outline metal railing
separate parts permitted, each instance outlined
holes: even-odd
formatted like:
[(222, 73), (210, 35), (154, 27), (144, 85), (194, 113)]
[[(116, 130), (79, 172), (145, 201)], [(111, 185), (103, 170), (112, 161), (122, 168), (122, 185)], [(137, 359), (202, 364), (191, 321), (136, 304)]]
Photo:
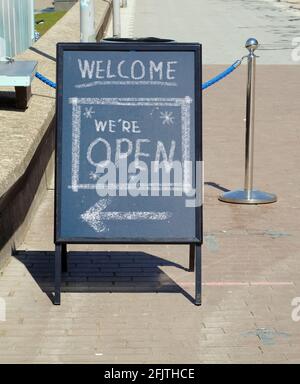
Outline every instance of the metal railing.
[(246, 100), (246, 127), (245, 150), (245, 167), (244, 188), (227, 192), (219, 196), (219, 200), (228, 203), (251, 204), (259, 204), (272, 203), (277, 201), (277, 196), (273, 194), (253, 189), (253, 179), (254, 157), (254, 134), (255, 112), (255, 88), (256, 66), (256, 56), (254, 52), (258, 47), (258, 42), (255, 38), (251, 38), (246, 41), (245, 47), (248, 49), (249, 53), (247, 57), (248, 63), (247, 95)]

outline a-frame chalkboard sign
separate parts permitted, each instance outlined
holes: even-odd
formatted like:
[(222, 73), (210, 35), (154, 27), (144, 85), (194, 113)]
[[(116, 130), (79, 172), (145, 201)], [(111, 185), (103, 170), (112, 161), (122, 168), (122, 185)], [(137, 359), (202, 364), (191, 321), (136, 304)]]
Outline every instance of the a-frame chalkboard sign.
[(196, 44), (147, 39), (143, 41), (137, 40), (94, 43), (60, 43), (57, 47), (57, 111), (55, 209), (55, 289), (54, 304), (60, 304), (61, 271), (67, 267), (67, 244), (105, 243), (130, 244), (190, 244), (190, 270), (194, 270), (194, 258), (196, 262), (195, 280), (196, 304), (201, 304), (201, 246), (203, 238), (202, 227), (202, 145), (201, 44)]

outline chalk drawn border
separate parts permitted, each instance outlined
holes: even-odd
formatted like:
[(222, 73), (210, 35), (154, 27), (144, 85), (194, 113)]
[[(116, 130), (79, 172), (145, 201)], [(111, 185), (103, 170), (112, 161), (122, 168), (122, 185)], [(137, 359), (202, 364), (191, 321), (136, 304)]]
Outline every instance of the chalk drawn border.
[[(185, 164), (185, 162), (191, 161), (191, 123), (190, 119), (191, 115), (191, 110), (192, 98), (188, 96), (181, 98), (73, 98), (69, 98), (69, 102), (72, 106), (72, 165), (71, 188), (73, 192), (77, 192), (80, 190), (96, 189), (96, 184), (81, 184), (79, 179), (80, 175), (80, 145), (82, 105), (98, 105), (131, 106), (148, 106), (154, 107), (165, 106), (179, 107), (181, 108), (182, 150), (182, 163)], [(191, 185), (191, 176), (189, 171), (190, 170), (183, 166), (183, 183), (186, 185)]]

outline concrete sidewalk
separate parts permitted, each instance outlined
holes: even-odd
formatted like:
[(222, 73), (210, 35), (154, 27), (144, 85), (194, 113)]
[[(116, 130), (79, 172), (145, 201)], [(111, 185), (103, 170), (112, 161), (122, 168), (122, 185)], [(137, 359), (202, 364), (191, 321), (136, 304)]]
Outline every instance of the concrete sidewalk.
[(300, 10), (292, 8), (287, 2), (280, 2), (273, 0), (189, 0), (186, 4), (180, 0), (128, 0), (135, 3), (135, 14), (134, 35), (138, 37), (153, 36), (172, 39), (182, 42), (190, 42), (194, 41), (203, 43), (203, 63), (208, 64), (230, 64), (245, 54), (244, 43), (250, 37), (256, 37), (260, 44), (259, 56), (260, 64), (300, 64), (292, 60), (292, 52), (295, 47), (293, 39), (300, 36)]
[(50, 8), (54, 8), (54, 0), (34, 0), (34, 10), (42, 12), (40, 11), (46, 10)]
[[(53, 306), (47, 294), (53, 285), (53, 191), (49, 189), (32, 222), (26, 240), (0, 276), (0, 297), (4, 298), (7, 306), (6, 321), (0, 323), (0, 362), (79, 362), (198, 363), (208, 362), (283, 363), (300, 362), (300, 323), (292, 320), (292, 299), (300, 296), (300, 249), (299, 136), (300, 110), (298, 104), (300, 89), (296, 80), (300, 78), (300, 68), (296, 66), (258, 66), (255, 185), (261, 189), (278, 194), (278, 203), (262, 206), (227, 205), (216, 200), (221, 190), (243, 187), (244, 104), (246, 67), (242, 66), (226, 79), (206, 91), (204, 97), (205, 216), (204, 228), (205, 238), (203, 265), (204, 292), (202, 307), (195, 307), (190, 300), (194, 290), (194, 275), (185, 270), (188, 263), (188, 251), (186, 246), (138, 246), (74, 247), (70, 259), (70, 272), (64, 277), (61, 307)], [(204, 71), (205, 80), (220, 72), (224, 66), (205, 66)]]

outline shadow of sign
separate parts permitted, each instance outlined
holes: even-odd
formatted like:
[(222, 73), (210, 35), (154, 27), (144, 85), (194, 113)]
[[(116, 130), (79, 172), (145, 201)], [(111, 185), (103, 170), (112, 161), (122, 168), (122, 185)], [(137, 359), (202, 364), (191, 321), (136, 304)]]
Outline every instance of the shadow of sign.
[[(143, 293), (147, 292), (168, 293), (181, 293), (192, 302), (194, 301), (193, 297), (181, 287), (159, 267), (175, 267), (188, 272), (188, 269), (176, 263), (142, 252), (108, 252), (70, 251), (68, 254), (68, 272), (62, 275), (62, 292), (108, 292), (115, 293), (122, 292)], [(24, 264), (43, 292), (45, 292), (52, 300), (54, 267), (54, 252), (48, 251), (24, 251), (20, 250), (15, 252), (14, 256)]]

